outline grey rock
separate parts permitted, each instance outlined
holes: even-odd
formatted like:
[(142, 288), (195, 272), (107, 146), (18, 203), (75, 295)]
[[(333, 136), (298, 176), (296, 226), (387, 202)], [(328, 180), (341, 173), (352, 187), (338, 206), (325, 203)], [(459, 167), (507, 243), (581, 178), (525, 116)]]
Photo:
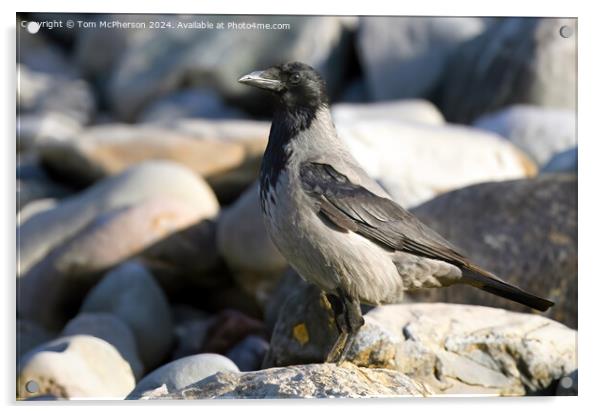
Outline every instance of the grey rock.
[(16, 348), (17, 360), (26, 353), (41, 344), (51, 340), (53, 336), (51, 332), (47, 331), (46, 329), (35, 322), (23, 319), (17, 319), (16, 326)]
[(576, 131), (576, 111), (570, 110), (538, 107), (530, 105), (515, 105), (494, 113), (485, 115), (477, 119), (472, 125), (498, 134), (508, 139), (528, 155), (540, 166), (546, 164), (555, 154), (576, 146), (577, 142)]
[(264, 307), (264, 320), (269, 331), (273, 331), (275, 325), (283, 308), (288, 301), (288, 298), (294, 294), (306, 288), (308, 285), (292, 268), (288, 268), (285, 272), (273, 290), (270, 294), (269, 298)]
[(438, 393), (455, 394), (492, 394), (503, 395), (550, 394), (559, 379), (571, 373), (576, 367), (576, 332), (559, 323), (538, 315), (530, 315), (483, 307), (447, 304), (408, 304), (383, 306), (372, 309), (366, 316), (368, 323), (376, 322), (394, 338), (396, 369), (429, 386)]
[(143, 111), (138, 118), (138, 122), (145, 122), (152, 123), (170, 121), (175, 119), (186, 118), (223, 119), (229, 118), (236, 119), (243, 119), (246, 117), (245, 113), (224, 103), (220, 96), (214, 91), (210, 89), (190, 89), (188, 90), (176, 91), (148, 105)]
[[(71, 63), (63, 50), (49, 39), (43, 31), (33, 34), (29, 32), (26, 28), (21, 28), (22, 19), (18, 17), (17, 30), (18, 41), (17, 60), (21, 67), (25, 66), (33, 71), (46, 73), (50, 75), (73, 78), (78, 76), (77, 67)], [(33, 18), (32, 21), (41, 21)]]
[(226, 357), (216, 354), (199, 354), (176, 360), (164, 365), (147, 375), (137, 384), (135, 389), (127, 396), (127, 399), (142, 399), (150, 393), (151, 397), (153, 391), (160, 387), (164, 387), (169, 393), (186, 387), (218, 372), (235, 373), (240, 372), (235, 364)]
[(172, 199), (185, 203), (197, 212), (197, 220), (213, 218), (220, 208), (214, 195), (206, 184), (191, 171), (175, 163), (166, 161), (149, 161), (129, 169), (120, 175), (104, 180), (82, 192), (59, 203), (55, 208), (48, 210), (20, 223), (18, 227), (19, 241), (18, 274), (22, 275), (52, 250), (76, 234), (100, 215), (118, 209), (136, 204), (144, 200), (155, 198)]
[(79, 120), (75, 119), (71, 116), (66, 114), (54, 111), (49, 112), (26, 114), (21, 114), (17, 116), (17, 147), (18, 151), (24, 151), (31, 150), (36, 151), (39, 146), (49, 141), (61, 141), (75, 138), (82, 131), (82, 125)]
[(270, 292), (275, 286), (288, 264), (271, 241), (265, 229), (259, 203), (259, 192), (257, 184), (252, 184), (233, 205), (222, 211), (218, 220), (217, 237), (218, 249), (240, 286), (255, 297), (259, 303), (265, 303)]
[(73, 192), (70, 188), (56, 181), (49, 177), (45, 170), (41, 168), (36, 159), (25, 160), (19, 159), (16, 172), (17, 182), (17, 209), (18, 211), (32, 202), (36, 200), (52, 198), (63, 198)]
[(454, 53), (446, 69), (437, 103), (449, 122), (470, 123), (479, 116), (513, 104), (531, 104), (539, 106), (572, 109), (576, 108), (577, 54), (577, 34), (565, 39), (560, 34), (560, 28), (566, 25), (577, 31), (577, 19), (543, 18), (505, 18), (499, 20), (481, 35), (461, 45)]
[(255, 371), (261, 368), (264, 357), (268, 350), (270, 344), (263, 338), (256, 335), (249, 335), (242, 341), (229, 351), (226, 356), (233, 361), (240, 370), (244, 372), (249, 371)]
[(270, 369), (246, 373), (220, 373), (190, 386), (161, 397), (163, 399), (202, 399), (215, 398), (222, 399), (246, 398), (261, 399), (284, 398), (356, 398), (414, 396), (426, 396), (430, 394), (428, 388), (404, 375), (391, 370), (359, 368), (348, 362), (340, 366), (329, 364), (312, 364)]
[(102, 339), (115, 347), (123, 359), (128, 362), (136, 379), (141, 378), (144, 372), (144, 368), (138, 355), (136, 340), (129, 326), (115, 315), (111, 313), (95, 312), (97, 313), (82, 313), (67, 323), (60, 336), (88, 335)]
[(263, 368), (300, 364), (323, 362), (337, 337), (337, 330), (329, 302), (323, 293), (314, 285), (303, 283), (295, 291), (286, 297), (284, 305), (280, 308), (277, 319), (272, 332), (269, 350), (263, 363)]
[(577, 173), (578, 167), (578, 154), (577, 147), (574, 147), (556, 154), (549, 161), (541, 170), (542, 173), (560, 173), (564, 172), (569, 173)]
[[(323, 362), (336, 339), (338, 334), (330, 305), (323, 293), (316, 287), (294, 277), (294, 273), (289, 273), (282, 281), (276, 293), (285, 299), (283, 304), (276, 308), (277, 303), (283, 300), (271, 301), (272, 306), (268, 308), (268, 317), (277, 312), (278, 317), (272, 331), (270, 347), (263, 363), (264, 368), (308, 363)], [(388, 331), (381, 327), (378, 323), (367, 318), (359, 333), (351, 347), (346, 359), (356, 365), (364, 367), (395, 368), (396, 342)], [(286, 291), (281, 287), (286, 283), (290, 283), (292, 293), (285, 296)]]
[(175, 326), (174, 331), (176, 342), (175, 350), (173, 352), (172, 359), (179, 359), (187, 356), (201, 353), (210, 328), (215, 324), (216, 317), (197, 310), (193, 312), (187, 311), (187, 315), (182, 315), (182, 307), (173, 308)]
[(43, 114), (56, 112), (67, 116), (81, 124), (86, 124), (90, 122), (96, 109), (96, 102), (90, 85), (84, 80), (52, 75), (31, 70), (23, 65), (18, 65), (17, 69), (20, 77), (20, 86), (17, 91), (17, 108), (18, 114)]
[[(68, 399), (77, 398), (93, 398), (122, 399), (134, 388), (135, 380), (129, 364), (124, 360), (113, 346), (104, 340), (92, 336), (82, 335), (76, 335), (62, 338), (43, 344), (29, 352), (20, 359), (18, 366), (17, 391), (17, 397), (21, 399), (39, 396), (51, 396)], [(35, 392), (29, 392), (33, 381)]]
[[(538, 295), (551, 299), (556, 305), (544, 314), (575, 328), (577, 324), (577, 182), (575, 175), (545, 174), (532, 179), (480, 184), (442, 195), (412, 210), (422, 221), (454, 244), (477, 264), (487, 269), (508, 281)], [(424, 290), (411, 295), (414, 299), (485, 305), (520, 311), (529, 311), (526, 307), (467, 286), (454, 286), (443, 289)]]
[(459, 44), (480, 34), (486, 27), (486, 21), (480, 18), (426, 17), (417, 17), (361, 17), (356, 44), (361, 65), (366, 74), (371, 98), (375, 100), (387, 100), (405, 98), (425, 97), (432, 93), (443, 73), (450, 55)]
[(126, 262), (106, 275), (89, 293), (82, 304), (81, 312), (106, 312), (111, 313), (118, 317), (128, 325), (135, 336), (138, 352), (145, 367), (152, 368), (160, 364), (170, 351), (173, 341), (173, 325), (170, 308), (166, 297), (150, 273), (142, 266), (135, 262)]
[[(338, 91), (342, 79), (345, 59), (350, 51), (350, 34), (347, 27), (354, 22), (354, 18), (301, 16), (223, 16), (204, 16), (203, 20), (211, 23), (228, 22), (242, 24), (252, 21), (258, 24), (289, 24), (291, 29), (279, 31), (277, 37), (269, 30), (201, 30), (180, 29), (148, 31), (146, 36), (138, 36), (127, 43), (127, 48), (115, 68), (108, 87), (109, 100), (114, 111), (124, 120), (132, 121), (148, 103), (163, 95), (178, 89), (183, 84), (192, 87), (211, 87), (226, 99), (235, 101), (256, 111), (261, 108), (257, 99), (259, 93), (235, 82), (240, 76), (258, 68), (267, 67), (277, 62), (299, 60), (310, 64), (323, 73), (333, 95)], [(177, 16), (178, 21), (185, 24), (199, 20), (194, 16)], [(174, 16), (152, 15), (153, 20), (174, 20)]]
[(429, 101), (417, 99), (408, 99), (404, 100), (364, 104), (358, 104), (340, 103), (332, 105), (331, 111), (335, 125), (345, 122), (362, 120), (369, 121), (402, 121), (415, 122), (436, 125), (441, 125), (446, 122), (438, 109)]

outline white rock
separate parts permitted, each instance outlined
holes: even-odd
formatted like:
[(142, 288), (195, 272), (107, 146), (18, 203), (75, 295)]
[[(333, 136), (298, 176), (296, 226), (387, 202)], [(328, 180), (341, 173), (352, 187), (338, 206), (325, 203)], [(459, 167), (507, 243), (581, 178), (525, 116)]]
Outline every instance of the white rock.
[(524, 154), (499, 136), (472, 128), (453, 125), (436, 126), (411, 123), (360, 120), (356, 122), (352, 121), (337, 124), (337, 131), (364, 169), (384, 186), (396, 201), (406, 208), (414, 206), (429, 199), (438, 194), (480, 182), (515, 179), (534, 175), (536, 167)]
[[(61, 338), (47, 343), (25, 354), (20, 361), (18, 368), (18, 398), (25, 398), (48, 394), (61, 398), (75, 399), (79, 398), (108, 399), (122, 399), (135, 387), (135, 380), (129, 364), (123, 359), (115, 348), (104, 340), (95, 337), (82, 335)], [(28, 390), (36, 389), (38, 392), (29, 392)]]
[(139, 358), (136, 344), (136, 340), (129, 326), (115, 315), (110, 313), (95, 312), (97, 313), (80, 313), (65, 326), (60, 336), (87, 335), (102, 339), (112, 345), (129, 364), (136, 379), (141, 378), (144, 368)]
[(576, 111), (572, 110), (540, 107), (531, 105), (514, 105), (496, 112), (482, 116), (472, 124), (476, 127), (496, 133), (506, 138), (527, 154), (541, 167), (548, 162), (554, 155), (577, 145), (576, 128)]
[(444, 118), (435, 105), (426, 100), (412, 99), (382, 102), (366, 104), (358, 104), (340, 103), (332, 105), (331, 111), (335, 125), (345, 122), (352, 121), (405, 121), (436, 125), (440, 125), (445, 123)]

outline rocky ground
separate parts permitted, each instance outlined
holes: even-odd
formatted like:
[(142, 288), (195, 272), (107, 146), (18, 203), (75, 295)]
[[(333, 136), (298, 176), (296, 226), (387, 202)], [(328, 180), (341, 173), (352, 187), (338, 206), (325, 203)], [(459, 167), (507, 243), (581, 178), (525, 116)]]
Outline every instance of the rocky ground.
[[(288, 398), (427, 396), (437, 394), (534, 395), (573, 395), (577, 393), (577, 150), (575, 100), (575, 65), (549, 65), (576, 59), (576, 36), (565, 38), (558, 34), (563, 24), (576, 28), (572, 19), (282, 17), (254, 16), (255, 21), (292, 23), (286, 36), (244, 31), (55, 30), (34, 35), (19, 30), (17, 112), (17, 398), (22, 399), (112, 398), (117, 399)], [(262, 95), (235, 82), (241, 74), (292, 58), (319, 68), (328, 82), (334, 120), (339, 133), (363, 167), (389, 191), (392, 197), (459, 247), (476, 262), (512, 282), (555, 301), (557, 305), (543, 315), (475, 290), (457, 287), (409, 293), (402, 304), (365, 309), (366, 322), (343, 365), (320, 364), (336, 335), (329, 305), (320, 291), (299, 278), (269, 240), (260, 215), (256, 178), (269, 131), (270, 109)], [(124, 15), (102, 18), (143, 19)]]

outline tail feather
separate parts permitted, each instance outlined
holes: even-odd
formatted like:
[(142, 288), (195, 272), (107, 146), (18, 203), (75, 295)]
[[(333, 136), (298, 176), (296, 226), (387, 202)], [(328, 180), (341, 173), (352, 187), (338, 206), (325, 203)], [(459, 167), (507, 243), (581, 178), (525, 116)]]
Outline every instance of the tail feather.
[(555, 304), (553, 302), (529, 293), (519, 288), (508, 283), (488, 272), (473, 265), (469, 265), (463, 269), (463, 282), (469, 284), (482, 290), (524, 305), (543, 312)]

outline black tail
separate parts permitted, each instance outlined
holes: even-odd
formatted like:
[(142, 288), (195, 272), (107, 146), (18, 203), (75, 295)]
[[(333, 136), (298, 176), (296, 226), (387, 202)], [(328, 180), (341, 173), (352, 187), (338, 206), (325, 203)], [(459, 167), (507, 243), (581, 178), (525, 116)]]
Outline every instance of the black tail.
[(502, 280), (490, 273), (473, 265), (463, 268), (463, 282), (488, 292), (524, 305), (543, 312), (555, 304), (548, 300), (529, 293)]

